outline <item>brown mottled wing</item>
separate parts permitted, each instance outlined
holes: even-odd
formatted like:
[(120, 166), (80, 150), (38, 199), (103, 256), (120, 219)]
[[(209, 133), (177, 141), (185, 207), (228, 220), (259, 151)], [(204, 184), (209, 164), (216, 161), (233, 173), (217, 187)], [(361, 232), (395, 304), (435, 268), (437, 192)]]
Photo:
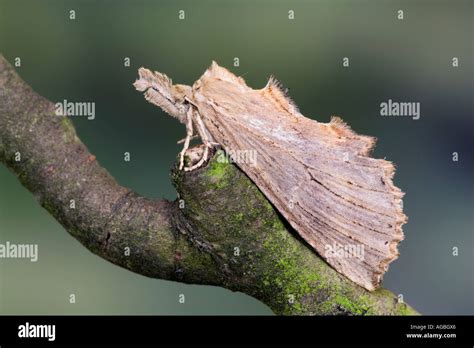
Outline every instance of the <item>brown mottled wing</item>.
[(337, 117), (326, 124), (309, 119), (300, 114), (290, 99), (285, 96), (273, 78), (264, 89), (254, 90), (245, 85), (243, 80), (213, 63), (211, 67), (193, 86), (193, 97), (208, 130), (216, 141), (222, 145), (226, 151), (253, 150), (257, 152), (256, 163), (237, 163), (295, 229), (330, 265), (353, 281), (369, 290), (377, 288), (390, 262), (398, 257), (397, 245), (403, 238), (402, 225), (406, 220), (401, 207), (402, 192), (391, 183), (395, 168), (389, 161), (367, 157), (374, 143), (374, 138), (356, 134)]

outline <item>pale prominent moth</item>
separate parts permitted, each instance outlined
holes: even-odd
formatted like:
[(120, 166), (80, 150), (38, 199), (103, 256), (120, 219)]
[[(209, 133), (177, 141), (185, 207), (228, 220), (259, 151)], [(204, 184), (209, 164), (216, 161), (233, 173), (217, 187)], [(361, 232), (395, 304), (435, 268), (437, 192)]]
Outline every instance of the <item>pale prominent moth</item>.
[[(398, 257), (397, 245), (403, 238), (402, 226), (406, 221), (401, 202), (403, 192), (393, 184), (394, 167), (391, 162), (369, 157), (376, 138), (356, 134), (339, 118), (333, 117), (329, 123), (321, 123), (303, 116), (275, 79), (271, 78), (263, 89), (255, 90), (247, 86), (244, 80), (213, 62), (210, 68), (191, 86), (174, 84), (166, 75), (143, 68), (139, 68), (139, 78), (134, 84), (137, 90), (145, 92), (145, 98), (186, 125), (187, 131), (183, 150), (180, 155), (180, 168), (187, 171), (197, 169), (205, 163), (213, 146), (220, 146), (227, 152), (255, 150), (257, 155), (255, 162), (236, 161), (237, 166), (249, 177), (290, 224), (332, 267), (359, 285), (369, 290), (378, 288), (389, 263)], [(195, 128), (206, 148), (200, 161), (190, 167), (184, 167), (184, 155), (193, 136)], [(335, 245), (346, 251), (353, 247), (362, 247), (362, 257), (346, 253), (327, 253)]]

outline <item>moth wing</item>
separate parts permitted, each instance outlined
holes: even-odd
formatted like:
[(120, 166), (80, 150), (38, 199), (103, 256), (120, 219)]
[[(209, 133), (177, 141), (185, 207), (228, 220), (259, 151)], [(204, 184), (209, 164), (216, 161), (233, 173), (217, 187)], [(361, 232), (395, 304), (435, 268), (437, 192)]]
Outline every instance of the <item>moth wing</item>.
[(195, 96), (205, 124), (211, 134), (228, 152), (245, 151), (256, 151), (256, 163), (237, 161), (237, 165), (243, 170), (302, 237), (335, 269), (366, 289), (373, 290), (379, 286), (389, 263), (398, 257), (397, 245), (403, 238), (402, 225), (407, 221), (401, 206), (402, 191), (393, 185), (394, 165), (386, 160), (369, 158), (369, 154), (375, 142), (374, 138), (356, 134), (340, 118), (334, 118), (328, 123), (321, 123), (302, 116), (275, 80), (271, 79), (264, 89), (254, 91), (225, 69), (219, 67), (219, 79), (215, 79), (212, 74), (204, 75), (195, 87)]

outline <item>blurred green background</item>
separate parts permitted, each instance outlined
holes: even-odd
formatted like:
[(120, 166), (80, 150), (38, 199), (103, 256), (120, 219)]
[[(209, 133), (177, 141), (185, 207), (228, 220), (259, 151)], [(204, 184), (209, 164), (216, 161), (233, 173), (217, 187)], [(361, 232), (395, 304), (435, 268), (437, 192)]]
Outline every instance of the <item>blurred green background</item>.
[[(404, 300), (425, 314), (474, 314), (473, 244), (474, 172), (473, 149), (473, 1), (262, 1), (238, 0), (166, 1), (0, 1), (0, 52), (11, 62), (19, 56), (22, 64), (16, 70), (37, 92), (53, 101), (92, 101), (96, 103), (96, 119), (74, 118), (80, 138), (120, 183), (147, 197), (175, 199), (176, 194), (170, 182), (169, 170), (181, 146), (175, 143), (185, 135), (184, 127), (149, 103), (132, 86), (140, 66), (164, 72), (179, 83), (192, 84), (214, 60), (241, 76), (254, 88), (262, 88), (270, 74), (274, 74), (286, 86), (302, 113), (319, 121), (327, 122), (331, 115), (339, 115), (359, 133), (377, 136), (379, 140), (374, 156), (391, 160), (397, 164), (395, 183), (406, 192), (404, 204), (410, 222), (404, 227), (406, 237), (400, 247), (401, 255), (385, 276), (384, 286), (398, 294), (403, 294)], [(38, 243), (39, 261), (0, 259), (0, 314), (272, 314), (266, 306), (245, 295), (213, 287), (185, 285), (146, 278), (117, 267), (90, 253), (74, 239), (44, 210), (5, 167), (0, 166), (0, 243)], [(421, 103), (421, 118), (416, 121), (409, 118), (388, 118), (379, 116), (379, 104), (387, 99)], [(350, 57), (350, 68), (342, 67), (342, 57)], [(459, 67), (452, 68), (452, 57), (459, 57)], [(123, 162), (123, 154), (131, 152), (131, 162)], [(76, 294), (76, 304), (68, 303), (70, 293)], [(184, 305), (177, 301), (181, 292), (187, 297)], [(459, 162), (452, 162), (452, 152), (459, 152)], [(131, 67), (124, 67), (124, 57), (131, 58)], [(397, 19), (397, 12), (404, 10), (404, 20)], [(185, 20), (178, 19), (180, 9), (185, 11)], [(453, 247), (459, 247), (459, 256), (452, 256)], [(240, 67), (233, 66), (235, 56), (240, 59)], [(294, 21), (287, 18), (290, 10), (294, 10)], [(74, 10), (76, 19), (70, 20), (70, 10)]]

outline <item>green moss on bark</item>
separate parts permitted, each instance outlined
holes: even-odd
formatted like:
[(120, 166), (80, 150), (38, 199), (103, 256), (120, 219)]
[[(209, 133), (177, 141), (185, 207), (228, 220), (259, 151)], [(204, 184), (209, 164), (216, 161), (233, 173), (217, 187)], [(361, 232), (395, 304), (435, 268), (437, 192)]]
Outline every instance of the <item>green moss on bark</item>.
[(206, 166), (194, 172), (185, 174), (177, 188), (185, 204), (184, 215), (199, 234), (195, 237), (208, 243), (221, 268), (227, 271), (223, 280), (226, 287), (252, 295), (270, 306), (276, 314), (359, 315), (384, 314), (405, 314), (392, 305), (387, 307), (386, 300), (393, 302), (394, 296), (391, 292), (384, 293), (382, 297), (369, 292), (353, 283), (338, 273), (318, 257), (284, 221), (250, 179), (234, 165), (226, 162), (222, 152), (218, 151)]

